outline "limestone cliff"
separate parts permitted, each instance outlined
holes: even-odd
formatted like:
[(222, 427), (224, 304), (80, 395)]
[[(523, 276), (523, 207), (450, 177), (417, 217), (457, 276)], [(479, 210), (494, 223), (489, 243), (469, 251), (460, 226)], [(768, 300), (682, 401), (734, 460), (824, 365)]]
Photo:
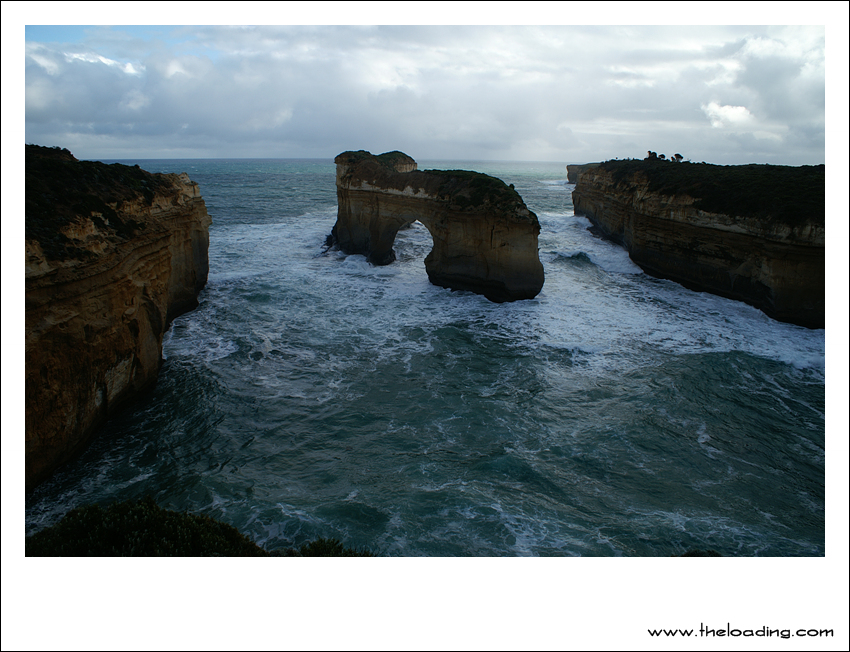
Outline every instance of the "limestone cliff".
[(122, 404), (155, 381), (161, 362), (162, 336), (173, 318), (197, 306), (197, 295), (205, 285), (208, 272), (209, 216), (197, 185), (184, 174), (151, 174), (137, 167), (77, 161), (67, 150), (26, 146), (26, 259), (25, 292), (26, 483), (29, 490), (86, 444), (98, 426)]
[(579, 176), (586, 170), (599, 165), (599, 163), (590, 163), (586, 164), (570, 164), (566, 166), (567, 172), (567, 178), (568, 182), (573, 184), (577, 183)]
[(626, 246), (631, 258), (649, 274), (670, 279), (692, 288), (751, 303), (775, 319), (814, 328), (824, 328), (825, 270), (824, 243), (825, 209), (824, 166), (791, 167), (762, 165), (720, 166), (647, 160), (643, 161), (609, 161), (582, 171), (572, 196), (576, 214), (586, 215), (602, 234)]
[(497, 302), (534, 298), (540, 291), (545, 279), (537, 247), (540, 228), (536, 215), (527, 208), (518, 193), (499, 179), (471, 171), (419, 171), (414, 160), (399, 151), (376, 156), (364, 151), (343, 153), (336, 157), (337, 175), (338, 215), (330, 240), (346, 253), (366, 255), (372, 264), (383, 265), (395, 261), (393, 244), (399, 228), (418, 220), (429, 230), (433, 239), (433, 249), (425, 260), (426, 271), (432, 284), (452, 289), (473, 291)]

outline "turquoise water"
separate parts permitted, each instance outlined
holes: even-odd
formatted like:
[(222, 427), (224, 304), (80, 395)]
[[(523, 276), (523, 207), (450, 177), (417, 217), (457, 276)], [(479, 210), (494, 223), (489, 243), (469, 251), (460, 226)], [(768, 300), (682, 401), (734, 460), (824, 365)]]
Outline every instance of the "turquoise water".
[(198, 309), (177, 319), (164, 339), (165, 360), (156, 389), (112, 421), (84, 454), (26, 497), (27, 533), (55, 522), (73, 506), (152, 496), (163, 507), (206, 514), (234, 525), (269, 550), (297, 545), (322, 535), (389, 555), (467, 555), (666, 556), (706, 547), (725, 555), (824, 556), (824, 333), (771, 320), (752, 307), (646, 276), (619, 247), (590, 234), (588, 220), (574, 214), (563, 164), (423, 161), (419, 167), (476, 169), (512, 182), (541, 222), (540, 253), (547, 280), (535, 300), (503, 304), (429, 285), (423, 261), (431, 247), (430, 233), (418, 223), (398, 234), (396, 263), (382, 268), (322, 246), (336, 219), (334, 164), (318, 160), (132, 160), (151, 172), (186, 172), (198, 183), (211, 215), (210, 276)]

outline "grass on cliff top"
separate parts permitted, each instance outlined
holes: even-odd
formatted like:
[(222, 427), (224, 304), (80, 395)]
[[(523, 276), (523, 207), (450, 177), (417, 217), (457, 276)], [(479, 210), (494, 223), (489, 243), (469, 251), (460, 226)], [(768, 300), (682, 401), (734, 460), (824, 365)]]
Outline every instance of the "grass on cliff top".
[(428, 170), (397, 173), (394, 166), (398, 163), (415, 163), (414, 159), (399, 151), (389, 152), (376, 156), (365, 150), (343, 152), (334, 159), (340, 163), (344, 161), (353, 167), (349, 174), (360, 177), (371, 184), (400, 189), (411, 187), (423, 189), (428, 193), (464, 210), (483, 208), (497, 213), (514, 214), (518, 208), (526, 208), (523, 200), (513, 186), (505, 184), (502, 180), (483, 173), (466, 170)]
[(695, 207), (710, 212), (774, 220), (792, 225), (808, 221), (824, 224), (825, 215), (825, 165), (799, 167), (756, 164), (729, 166), (650, 159), (638, 160), (616, 160), (603, 162), (600, 166), (611, 173), (616, 184), (627, 183), (636, 172), (646, 176), (650, 190), (666, 195), (686, 194), (696, 198)]
[[(104, 508), (96, 505), (73, 509), (57, 524), (26, 538), (26, 556), (270, 556), (268, 552), (250, 540), (233, 527), (205, 516), (176, 512), (159, 508), (150, 497), (141, 501), (116, 503)], [(373, 556), (367, 551), (348, 548), (335, 539), (317, 539), (298, 548), (272, 553), (278, 556)]]
[(139, 167), (78, 160), (66, 149), (27, 145), (25, 163), (25, 238), (39, 242), (47, 258), (55, 260), (84, 256), (89, 253), (79, 250), (59, 231), (80, 216), (90, 218), (100, 230), (108, 230), (125, 240), (144, 226), (135, 220), (123, 219), (108, 204), (143, 198), (150, 205), (157, 191), (170, 184), (162, 176), (149, 173)]
[(397, 163), (406, 164), (415, 164), (415, 160), (402, 152), (396, 150), (394, 151), (388, 152), (381, 154), (376, 157), (379, 162), (388, 167), (393, 168)]
[(390, 170), (394, 170), (396, 164), (416, 164), (415, 160), (402, 152), (396, 150), (378, 155), (374, 155), (370, 152), (365, 150), (343, 152), (335, 158), (344, 157), (350, 162), (356, 164), (368, 160), (374, 160), (384, 167)]
[(455, 204), (463, 208), (482, 206), (488, 204), (492, 207), (508, 211), (524, 206), (524, 202), (512, 184), (508, 185), (500, 179), (480, 172), (461, 170), (436, 170), (428, 169), (422, 173), (440, 178), (440, 184), (438, 194), (449, 199)]

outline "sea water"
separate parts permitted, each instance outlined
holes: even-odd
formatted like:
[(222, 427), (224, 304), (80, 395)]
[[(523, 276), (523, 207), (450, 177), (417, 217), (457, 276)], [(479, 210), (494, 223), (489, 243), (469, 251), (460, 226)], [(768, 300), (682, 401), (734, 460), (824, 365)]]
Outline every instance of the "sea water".
[(335, 169), (331, 160), (131, 160), (151, 172), (187, 172), (199, 185), (210, 214), (210, 275), (197, 309), (176, 319), (164, 339), (164, 363), (155, 389), (108, 423), (88, 449), (25, 498), (27, 534), (54, 523), (73, 507), (151, 496), (161, 507), (204, 514), (233, 525), (268, 550), (294, 547), (323, 535), (386, 556), (668, 556), (699, 548), (733, 556), (823, 556), (824, 551), (824, 332), (781, 323), (746, 305), (645, 275), (621, 247), (592, 235), (587, 218), (575, 215), (562, 164), (424, 161), (419, 168), (475, 169), (512, 183), (541, 223), (539, 245), (546, 285), (534, 300), (497, 304), (469, 292), (454, 292), (429, 284), (423, 262), (433, 243), (421, 223), (397, 234), (397, 261), (382, 268), (324, 245), (336, 219)]

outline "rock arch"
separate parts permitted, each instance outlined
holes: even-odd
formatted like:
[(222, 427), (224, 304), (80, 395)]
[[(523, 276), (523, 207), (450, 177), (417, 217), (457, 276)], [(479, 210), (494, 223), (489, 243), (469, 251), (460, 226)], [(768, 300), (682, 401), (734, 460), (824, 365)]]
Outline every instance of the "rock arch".
[(425, 259), (426, 270), (432, 284), (452, 289), (474, 291), (496, 302), (535, 298), (544, 284), (544, 273), (537, 249), (540, 228), (537, 216), (527, 208), (518, 193), (499, 179), (480, 173), (460, 170), (445, 171), (437, 170), (419, 171), (415, 160), (400, 152), (390, 152), (377, 156), (363, 150), (344, 152), (335, 158), (339, 217), (328, 240), (346, 253), (365, 255), (373, 265), (387, 265), (395, 260), (393, 245), (398, 231), (404, 226), (418, 220), (430, 231), (435, 246)]

